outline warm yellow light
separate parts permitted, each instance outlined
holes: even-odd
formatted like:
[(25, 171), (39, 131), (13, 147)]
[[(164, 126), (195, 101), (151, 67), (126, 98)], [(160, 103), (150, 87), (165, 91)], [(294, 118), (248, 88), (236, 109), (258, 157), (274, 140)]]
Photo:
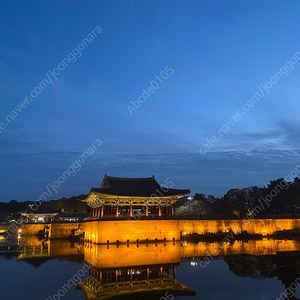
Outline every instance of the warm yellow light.
[(268, 230), (264, 229), (260, 231), (264, 234), (268, 233), (267, 232), (267, 231)]

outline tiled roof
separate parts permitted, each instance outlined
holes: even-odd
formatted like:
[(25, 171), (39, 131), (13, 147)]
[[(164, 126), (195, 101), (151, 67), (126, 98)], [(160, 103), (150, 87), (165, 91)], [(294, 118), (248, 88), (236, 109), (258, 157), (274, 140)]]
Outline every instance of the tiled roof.
[(166, 186), (161, 187), (155, 179), (154, 176), (146, 178), (129, 178), (113, 177), (104, 175), (105, 177), (102, 182), (101, 188), (91, 188), (91, 192), (95, 192), (110, 195), (126, 196), (139, 197), (160, 197), (167, 196), (186, 195), (190, 193), (190, 189), (177, 189), (169, 188)]

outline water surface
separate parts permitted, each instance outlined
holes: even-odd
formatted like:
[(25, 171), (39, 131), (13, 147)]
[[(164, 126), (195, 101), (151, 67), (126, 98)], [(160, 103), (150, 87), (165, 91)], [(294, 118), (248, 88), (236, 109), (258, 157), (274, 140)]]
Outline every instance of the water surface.
[[(222, 246), (218, 242), (191, 244), (185, 242), (167, 243), (159, 243), (102, 246), (90, 245), (82, 245), (65, 241), (40, 241), (33, 237), (19, 241), (19, 250), (9, 253), (2, 251), (0, 256), (1, 278), (1, 299), (10, 300), (23, 299), (56, 300), (61, 299), (84, 300), (88, 294), (93, 299), (109, 299), (117, 296), (121, 299), (174, 299), (206, 299), (210, 300), (227, 299), (251, 300), (256, 299), (264, 300), (280, 298), (285, 289), (291, 287), (291, 291), (300, 281), (300, 249), (299, 242), (290, 240), (284, 241), (267, 240), (242, 242), (238, 240)], [(296, 291), (295, 296), (300, 298), (300, 292)], [(77, 284), (77, 289), (73, 289), (73, 284)]]

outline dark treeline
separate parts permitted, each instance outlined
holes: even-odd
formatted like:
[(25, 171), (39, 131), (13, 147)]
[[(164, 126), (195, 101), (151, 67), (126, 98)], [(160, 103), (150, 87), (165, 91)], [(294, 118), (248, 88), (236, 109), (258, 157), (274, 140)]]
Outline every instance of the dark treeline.
[(231, 189), (222, 198), (217, 198), (211, 195), (206, 196), (203, 194), (196, 193), (192, 199), (188, 197), (183, 198), (177, 202), (175, 211), (177, 215), (189, 216), (199, 218), (256, 218), (273, 215), (292, 216), (296, 216), (300, 214), (300, 180), (297, 176), (293, 182), (287, 182), (282, 178), (270, 182), (267, 187), (260, 188), (256, 186), (240, 189)]
[[(48, 209), (67, 214), (87, 214), (89, 209), (87, 205), (83, 202), (82, 202), (77, 199), (84, 199), (88, 196), (83, 194), (79, 196), (67, 198), (63, 197), (63, 198), (57, 200), (43, 201), (41, 206), (45, 212)], [(18, 219), (20, 213), (26, 211), (31, 212), (30, 205), (33, 205), (35, 208), (34, 201), (29, 201), (19, 202), (15, 200), (11, 200), (10, 202), (0, 202), (0, 222), (8, 221), (14, 219)]]
[[(256, 186), (240, 189), (230, 189), (223, 197), (217, 198), (211, 195), (207, 195), (197, 193), (192, 197), (186, 197), (181, 199), (175, 203), (175, 213), (182, 216), (194, 218), (214, 218), (218, 219), (227, 218), (257, 218), (274, 215), (279, 216), (296, 216), (300, 214), (300, 180), (297, 176), (293, 182), (287, 182), (282, 178), (270, 182), (267, 187), (260, 188)], [(88, 196), (83, 194), (79, 196), (43, 202), (42, 206), (65, 214), (87, 214), (90, 208), (84, 203), (77, 199), (84, 199)], [(13, 200), (9, 202), (0, 202), (0, 222), (7, 221), (18, 217), (22, 211), (30, 211), (30, 205), (34, 204), (34, 201), (30, 201), (20, 202)]]

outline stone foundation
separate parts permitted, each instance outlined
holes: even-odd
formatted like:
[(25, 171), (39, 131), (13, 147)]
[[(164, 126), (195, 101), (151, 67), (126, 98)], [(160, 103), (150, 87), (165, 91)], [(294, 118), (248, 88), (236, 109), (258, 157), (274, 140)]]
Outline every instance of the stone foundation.
[(81, 227), (85, 233), (85, 239), (89, 240), (96, 244), (119, 243), (129, 243), (161, 241), (167, 241), (180, 240), (180, 235), (195, 234), (208, 234), (225, 233), (232, 231), (235, 233), (247, 232), (249, 234), (255, 234), (270, 235), (277, 231), (290, 230), (300, 230), (300, 219), (265, 219), (243, 220), (176, 220), (133, 220), (89, 221), (85, 223), (75, 223), (71, 222), (65, 223), (37, 224), (25, 224), (21, 226), (21, 235), (24, 236), (36, 235), (41, 230), (48, 226), (50, 231), (49, 236), (50, 239), (63, 239), (67, 238), (71, 235), (72, 231)]
[(84, 226), (85, 238), (96, 244), (117, 243), (132, 243), (152, 241), (167, 241), (180, 240), (179, 220), (137, 220), (139, 221), (131, 220), (116, 220), (114, 221), (96, 221), (86, 222)]

